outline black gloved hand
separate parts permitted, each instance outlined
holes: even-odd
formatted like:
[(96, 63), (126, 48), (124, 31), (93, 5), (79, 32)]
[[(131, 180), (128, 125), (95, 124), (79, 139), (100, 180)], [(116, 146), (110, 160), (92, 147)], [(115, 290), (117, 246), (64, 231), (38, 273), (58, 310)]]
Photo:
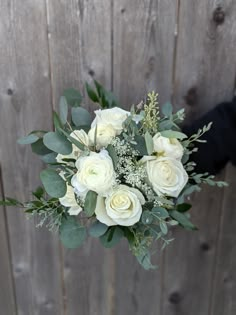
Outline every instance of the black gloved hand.
[(207, 143), (196, 143), (196, 145), (199, 149), (198, 152), (194, 153), (190, 156), (191, 160), (197, 163), (195, 170), (199, 173), (207, 172), (211, 174), (217, 174), (226, 164), (229, 160), (236, 166), (236, 97), (230, 102), (225, 102), (220, 104), (190, 125), (182, 127), (183, 132), (189, 136), (197, 132), (199, 128), (200, 128), (212, 121), (213, 124), (210, 130), (201, 138), (207, 140)]

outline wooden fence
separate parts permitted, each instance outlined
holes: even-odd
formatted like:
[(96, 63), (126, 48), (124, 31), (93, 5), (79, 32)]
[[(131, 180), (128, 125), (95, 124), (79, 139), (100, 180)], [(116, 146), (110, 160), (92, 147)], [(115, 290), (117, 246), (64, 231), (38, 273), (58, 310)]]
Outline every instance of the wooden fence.
[[(190, 119), (198, 116), (221, 101), (232, 99), (235, 87), (236, 61), (236, 0), (22, 0), (0, 0), (0, 163), (1, 169), (0, 194), (26, 200), (33, 189), (39, 184), (38, 175), (42, 165), (29, 149), (15, 144), (17, 139), (32, 130), (52, 127), (52, 109), (57, 108), (59, 97), (65, 87), (82, 88), (84, 81), (91, 81), (95, 78), (114, 91), (125, 107), (138, 102), (148, 90), (159, 90), (161, 104), (171, 99), (177, 108), (184, 106)], [(129, 252), (125, 242), (110, 251), (104, 250), (98, 242), (89, 240), (83, 248), (71, 251), (62, 249), (57, 237), (44, 230), (36, 229), (32, 221), (27, 220), (21, 210), (12, 208), (0, 208), (0, 315), (160, 315), (236, 315), (236, 196), (235, 192), (236, 178), (236, 169), (229, 165), (220, 176), (230, 182), (230, 187), (224, 190), (208, 188), (194, 197), (193, 221), (199, 226), (199, 232), (193, 233), (178, 230), (174, 231), (175, 241), (162, 254), (158, 253), (156, 259), (160, 263), (157, 271), (147, 272), (141, 269)]]

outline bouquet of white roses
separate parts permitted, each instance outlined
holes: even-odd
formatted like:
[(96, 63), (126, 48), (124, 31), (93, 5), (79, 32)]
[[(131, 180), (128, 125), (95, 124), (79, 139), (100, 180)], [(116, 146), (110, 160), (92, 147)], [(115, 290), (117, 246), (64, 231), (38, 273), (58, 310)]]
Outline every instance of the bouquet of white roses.
[(148, 94), (147, 99), (128, 111), (121, 109), (114, 96), (95, 81), (95, 89), (86, 83), (86, 88), (89, 98), (100, 105), (100, 109), (96, 110), (94, 120), (86, 109), (80, 106), (83, 98), (79, 92), (73, 89), (66, 90), (60, 100), (59, 109), (59, 115), (54, 112), (54, 121), (55, 131), (51, 132), (41, 131), (34, 131), (17, 142), (31, 145), (33, 151), (49, 166), (39, 174), (43, 185), (33, 193), (34, 200), (23, 203), (7, 197), (1, 204), (22, 206), (28, 214), (38, 214), (40, 218), (39, 226), (45, 225), (51, 230), (55, 228), (59, 230), (60, 239), (67, 248), (75, 248), (81, 245), (87, 237), (87, 231), (90, 236), (99, 238), (102, 244), (108, 248), (118, 243), (122, 238), (126, 238), (132, 252), (145, 269), (154, 268), (150, 260), (153, 242), (157, 240), (162, 241), (164, 247), (173, 240), (168, 238), (169, 227), (177, 225), (192, 230), (197, 229), (190, 221), (187, 212), (192, 206), (184, 202), (185, 197), (194, 192), (200, 190), (199, 183), (205, 183), (222, 187), (227, 183), (214, 181), (213, 177), (206, 174), (195, 174), (194, 169), (195, 164), (189, 161), (190, 154), (195, 151), (194, 142), (203, 140), (198, 139), (209, 130), (211, 123), (199, 130), (197, 134), (188, 137), (180, 131), (178, 124), (184, 120), (184, 109), (174, 113), (171, 104), (165, 104), (162, 108), (162, 114), (159, 113), (157, 95), (153, 92)]

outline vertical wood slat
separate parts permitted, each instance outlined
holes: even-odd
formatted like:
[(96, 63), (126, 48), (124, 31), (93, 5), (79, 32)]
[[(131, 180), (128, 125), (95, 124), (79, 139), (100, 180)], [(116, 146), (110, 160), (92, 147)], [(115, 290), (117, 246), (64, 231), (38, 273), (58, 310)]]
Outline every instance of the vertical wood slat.
[[(51, 99), (48, 57), (48, 47), (46, 31), (46, 25), (45, 4), (43, 0), (36, 1), (26, 0), (24, 2), (14, 1), (0, 1), (1, 18), (0, 37), (1, 42), (0, 55), (0, 145), (1, 149), (0, 156), (5, 193), (8, 196), (14, 196), (20, 200), (27, 200), (32, 190), (37, 187), (41, 164), (36, 157), (32, 155), (29, 148), (21, 147), (15, 141), (32, 130), (45, 128), (50, 129), (51, 125)], [(58, 247), (58, 243), (52, 234), (43, 230), (36, 229), (32, 220), (28, 222), (22, 210), (10, 208), (6, 211), (9, 230), (9, 239), (11, 251), (17, 306), (17, 315), (61, 314), (61, 299), (60, 263)]]
[[(63, 1), (58, 1), (47, 1), (48, 13), (48, 20), (50, 36), (49, 38), (52, 72), (52, 79), (54, 105), (56, 108), (59, 97), (65, 88), (72, 87), (82, 90), (82, 84), (95, 78), (103, 84), (109, 89), (111, 88), (111, 0), (95, 0), (87, 1), (83, 0)], [(93, 314), (111, 314), (109, 309), (112, 309), (112, 298), (110, 295), (108, 282), (110, 275), (112, 278), (112, 252), (107, 253), (97, 241), (89, 239), (83, 247), (75, 250), (64, 250), (64, 271), (66, 299), (65, 304), (67, 315), (76, 314), (86, 315)], [(88, 109), (87, 99), (85, 99), (85, 105)]]
[[(0, 299), (1, 311), (3, 314), (10, 315), (10, 314), (15, 315), (16, 313), (15, 297), (14, 290), (14, 285), (11, 264), (11, 260), (9, 246), (8, 242), (7, 223), (4, 207), (0, 207), (0, 258), (1, 256), (0, 263)], [(0, 199), (4, 198), (2, 183), (3, 183), (1, 176), (1, 167), (0, 170)]]
[(236, 170), (235, 166), (229, 165), (227, 169), (226, 179), (229, 185), (225, 190), (222, 212), (221, 228), (219, 234), (218, 250), (217, 252), (216, 267), (214, 271), (214, 276), (215, 278), (213, 282), (212, 293), (212, 305), (210, 315), (232, 315), (236, 313), (236, 302), (235, 298), (236, 286), (236, 276), (235, 272), (236, 266), (236, 251), (235, 247), (236, 237), (235, 233), (236, 211), (236, 197), (235, 193), (236, 181)]
[[(176, 9), (175, 2), (171, 1), (150, 1), (132, 0), (128, 1), (122, 0), (120, 1), (114, 1), (114, 34), (113, 38), (114, 42), (114, 67), (113, 71), (114, 75), (114, 90), (118, 95), (122, 105), (129, 109), (132, 104), (137, 103), (146, 96), (146, 92), (154, 90), (160, 93), (160, 104), (170, 100), (172, 87), (173, 56), (174, 50), (174, 38), (176, 15)], [(125, 241), (116, 248), (115, 265), (116, 274), (115, 281), (115, 299), (114, 314), (118, 315), (125, 314), (160, 314), (161, 288), (162, 277), (161, 258), (160, 252), (156, 255), (155, 259), (159, 266), (158, 271), (144, 271), (129, 251)]]
[[(189, 120), (195, 118), (215, 106), (218, 102), (232, 98), (233, 94), (236, 62), (234, 50), (236, 41), (235, 32), (235, 3), (226, 0), (222, 4), (225, 11), (225, 22), (218, 26), (213, 19), (213, 15), (217, 6), (218, 1), (190, 1), (180, 0), (180, 7), (179, 26), (175, 78), (174, 97), (177, 108), (186, 106)], [(210, 308), (213, 276), (215, 262), (221, 212), (222, 200), (224, 191), (216, 188), (207, 187), (201, 194), (196, 194), (193, 199), (194, 206), (192, 212), (194, 221), (199, 228), (199, 232), (189, 235), (187, 231), (176, 231), (176, 240), (166, 252), (164, 295), (163, 315), (180, 314), (207, 314)], [(184, 98), (193, 87), (194, 95), (192, 107), (186, 105)], [(214, 288), (214, 292), (220, 292), (219, 288)]]

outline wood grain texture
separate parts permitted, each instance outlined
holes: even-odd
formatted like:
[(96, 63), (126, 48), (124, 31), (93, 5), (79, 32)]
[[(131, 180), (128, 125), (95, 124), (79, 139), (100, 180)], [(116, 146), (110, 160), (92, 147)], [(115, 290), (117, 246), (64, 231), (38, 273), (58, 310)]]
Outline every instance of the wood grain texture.
[[(175, 74), (174, 98), (176, 106), (179, 108), (186, 106), (186, 95), (187, 97), (187, 105), (190, 104), (189, 109), (187, 106), (187, 110), (190, 119), (193, 119), (215, 106), (219, 102), (231, 100), (234, 86), (236, 67), (235, 46), (236, 28), (235, 11), (236, 3), (232, 0), (219, 1), (215, 0), (200, 1), (188, 0), (180, 0), (176, 65)], [(214, 18), (217, 8), (221, 8), (221, 11), (225, 16), (223, 24), (218, 24)]]
[[(41, 165), (36, 157), (31, 154), (30, 149), (16, 144), (17, 139), (33, 130), (51, 127), (51, 99), (47, 42), (46, 31), (46, 24), (45, 5), (44, 1), (33, 1), (27, 0), (23, 2), (13, 1), (0, 1), (1, 18), (0, 27), (0, 38), (1, 42), (0, 53), (0, 156), (4, 188), (6, 196), (13, 196), (23, 201), (29, 198), (31, 192), (39, 183), (39, 173)], [(61, 288), (60, 265), (58, 243), (52, 234), (43, 230), (39, 230), (34, 227), (34, 222), (27, 220), (21, 209), (9, 208), (7, 212), (7, 216), (9, 231), (9, 239), (11, 250), (17, 307), (17, 315), (61, 314)]]
[[(48, 21), (50, 34), (49, 38), (52, 73), (53, 98), (56, 106), (60, 95), (65, 88), (72, 87), (83, 90), (83, 84), (87, 81), (91, 82), (94, 77), (103, 84), (107, 89), (111, 89), (111, 0), (67, 1), (60, 1), (48, 1)], [(70, 315), (75, 314), (88, 315), (111, 314), (109, 309), (112, 309), (113, 298), (111, 294), (109, 281), (113, 276), (113, 254), (104, 250), (96, 241), (89, 239), (83, 247), (73, 251), (64, 250), (64, 264), (65, 290), (66, 298), (65, 302), (66, 314)], [(91, 109), (88, 105), (86, 97), (84, 105)]]
[(159, 94), (160, 105), (169, 100), (172, 90), (172, 78), (174, 45), (174, 39), (176, 16), (176, 5), (175, 1), (167, 1), (150, 0), (146, 1), (140, 0), (129, 0), (131, 1), (119, 0), (114, 2), (114, 89), (117, 93), (123, 105), (129, 108), (134, 103), (140, 102), (140, 98), (144, 98), (147, 91), (156, 90)]
[(236, 167), (229, 164), (226, 175), (226, 181), (230, 184), (225, 190), (222, 209), (221, 226), (220, 225), (218, 248), (216, 262), (216, 266), (213, 271), (214, 278), (212, 290), (212, 306), (209, 315), (232, 315), (236, 313), (236, 301), (235, 297), (236, 287), (236, 275), (235, 271), (236, 267), (236, 250), (235, 246), (236, 238), (235, 228), (236, 220), (236, 197), (235, 193), (236, 181)]
[[(114, 54), (114, 64), (113, 68), (114, 78), (114, 90), (121, 101), (122, 106), (129, 108), (133, 104), (138, 103), (145, 97), (147, 92), (152, 90), (159, 91), (160, 95), (160, 104), (171, 99), (175, 23), (176, 9), (174, 1), (147, 1), (135, 0), (128, 1), (122, 0), (120, 1), (114, 1), (114, 23), (113, 27), (114, 31), (114, 46), (113, 50)], [(156, 271), (145, 272), (139, 265), (128, 249), (127, 243), (125, 241), (116, 248), (115, 271), (116, 269), (115, 286), (115, 299), (114, 314), (118, 315), (125, 314), (142, 314), (159, 315), (160, 311), (162, 272), (161, 266), (162, 260), (160, 253), (155, 257), (155, 262), (159, 264), (159, 269)]]
[[(11, 264), (11, 259), (8, 238), (7, 223), (5, 211), (4, 207), (0, 207), (0, 255), (1, 259), (0, 260), (0, 298), (1, 312), (6, 315), (15, 315), (16, 313), (15, 295), (13, 278)], [(1, 174), (1, 168), (0, 170), (0, 199), (4, 198), (2, 183)]]
[[(212, 18), (218, 2), (214, 1), (188, 1), (180, 0), (177, 53), (176, 62), (174, 96), (177, 108), (185, 106), (190, 120), (195, 118), (215, 106), (218, 102), (232, 98), (234, 89), (235, 67), (236, 63), (234, 49), (236, 41), (234, 10), (236, 4), (231, 1), (224, 1), (222, 5), (226, 15), (224, 23), (218, 26)], [(192, 314), (196, 315), (208, 314), (211, 303), (211, 294), (213, 282), (213, 272), (215, 263), (223, 194), (223, 190), (207, 187), (202, 193), (194, 196), (193, 200), (194, 206), (192, 210), (193, 220), (199, 228), (199, 231), (190, 235), (187, 231), (176, 231), (176, 240), (166, 252), (165, 263), (165, 274), (163, 308), (163, 315), (179, 314), (183, 315)], [(190, 88), (194, 88), (190, 94), (191, 106), (187, 107), (185, 97)], [(225, 178), (223, 173), (220, 178)], [(214, 288), (216, 293), (218, 288)]]

